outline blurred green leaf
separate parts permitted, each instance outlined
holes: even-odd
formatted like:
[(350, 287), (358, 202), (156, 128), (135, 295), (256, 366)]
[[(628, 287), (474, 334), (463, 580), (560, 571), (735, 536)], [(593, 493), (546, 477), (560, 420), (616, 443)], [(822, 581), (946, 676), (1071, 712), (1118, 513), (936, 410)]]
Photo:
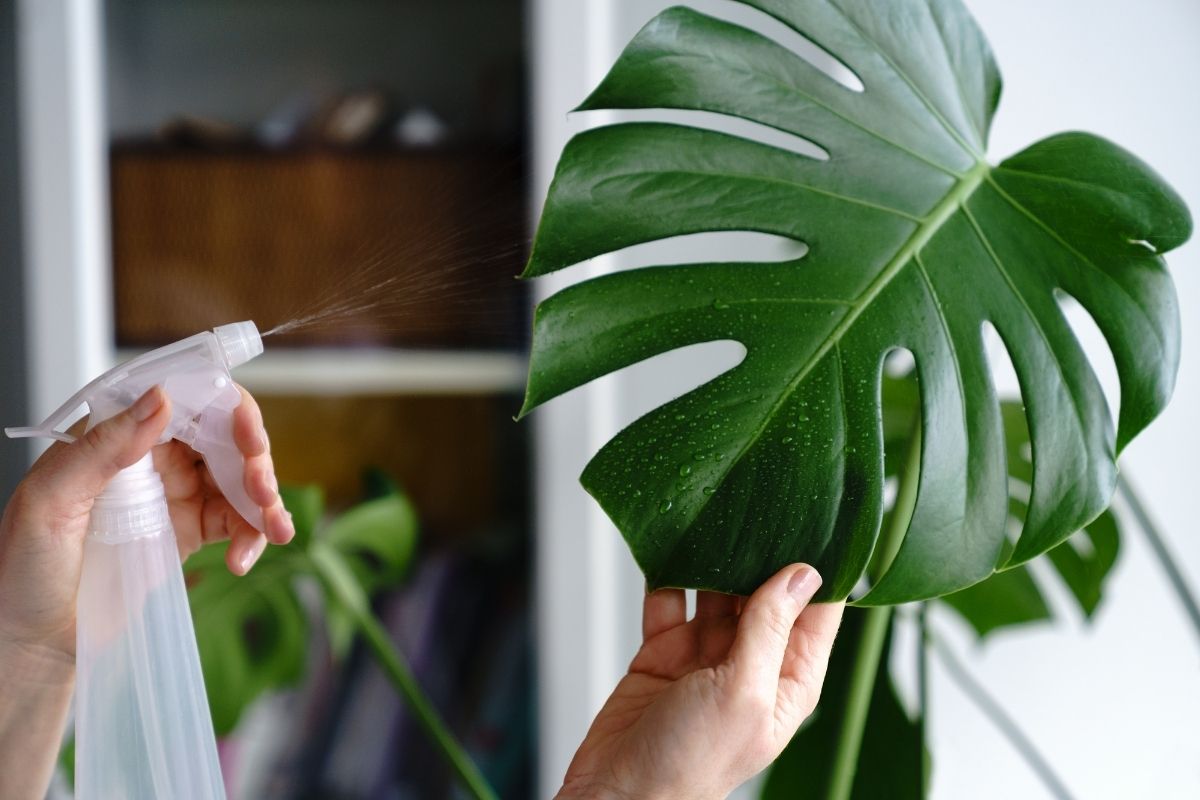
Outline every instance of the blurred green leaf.
[(960, 614), (975, 630), (978, 635), (984, 636), (996, 629), (1051, 618), (1051, 613), (1029, 570), (1023, 566), (1018, 568), (998, 573), (976, 585), (939, 598)]
[(331, 521), (319, 538), (338, 551), (348, 562), (359, 582), (368, 595), (385, 586), (397, 584), (404, 576), (415, 548), (418, 527), (416, 513), (406, 496), (399, 494), (392, 494), (359, 505)]
[(292, 581), (301, 572), (302, 560), (277, 548), (268, 548), (254, 569), (244, 577), (233, 576), (224, 566), (224, 554), (228, 544), (207, 547), (187, 562), (187, 572), (191, 584), (189, 595), (202, 668), (215, 730), (220, 736), (233, 730), (245, 708), (263, 691), (294, 684), (302, 676), (306, 660), (309, 633), (307, 617), (294, 592)]
[[(296, 525), (296, 537), (287, 547), (268, 547), (248, 576), (234, 577), (225, 566), (226, 543), (210, 546), (193, 555), (185, 564), (192, 614), (214, 726), (218, 734), (226, 734), (236, 726), (244, 710), (263, 692), (295, 684), (303, 675), (309, 647), (309, 617), (296, 592), (297, 581), (314, 576), (314, 558), (332, 555), (357, 594), (365, 598), (402, 580), (415, 549), (418, 522), (412, 505), (393, 483), (376, 481), (375, 488), (386, 487), (388, 494), (355, 507), (323, 526), (324, 494), (319, 486), (281, 487), (280, 493)], [(345, 656), (357, 630), (353, 619), (336, 599), (326, 595), (323, 614), (335, 656)]]
[(1099, 605), (1102, 598), (1103, 585), (1116, 560), (1120, 545), (1120, 532), (1116, 516), (1110, 511), (1105, 512), (1083, 530), (1049, 552), (1048, 556), (1072, 593), (1086, 616), (1091, 617)]
[(279, 491), (285, 507), (292, 515), (296, 531), (292, 546), (306, 547), (315, 532), (320, 525), (325, 505), (324, 491), (321, 487), (314, 485), (304, 486), (282, 486)]
[(375, 467), (368, 467), (364, 472), (363, 478), (364, 494), (364, 501), (403, 493), (398, 483), (385, 471)]
[(70, 789), (74, 790), (75, 764), (75, 756), (76, 744), (74, 736), (70, 735), (63, 744), (60, 750), (58, 760), (58, 767), (64, 778), (66, 784)]

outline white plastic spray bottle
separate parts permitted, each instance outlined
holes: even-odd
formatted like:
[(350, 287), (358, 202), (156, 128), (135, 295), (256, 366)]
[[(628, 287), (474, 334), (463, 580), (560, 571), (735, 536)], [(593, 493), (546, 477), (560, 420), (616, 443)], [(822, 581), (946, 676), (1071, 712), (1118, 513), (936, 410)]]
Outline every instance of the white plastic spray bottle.
[[(97, 499), (90, 517), (77, 608), (75, 784), (77, 800), (96, 798), (187, 798), (219, 800), (225, 796), (180, 561), (161, 481), (149, 456), (119, 473)], [(215, 482), (234, 508), (256, 529), (264, 530), (263, 514), (244, 489), (244, 459), (233, 440), (232, 415), (242, 399), (229, 371), (263, 352), (262, 339), (253, 321), (218, 327), (156, 350), (118, 366), (86, 385), (38, 427), (5, 429), (9, 437), (47, 437), (70, 443), (74, 438), (59, 429), (85, 404), (90, 412), (89, 429), (123, 411), (154, 385), (161, 386), (172, 402), (172, 417), (160, 442), (178, 438), (202, 455)]]

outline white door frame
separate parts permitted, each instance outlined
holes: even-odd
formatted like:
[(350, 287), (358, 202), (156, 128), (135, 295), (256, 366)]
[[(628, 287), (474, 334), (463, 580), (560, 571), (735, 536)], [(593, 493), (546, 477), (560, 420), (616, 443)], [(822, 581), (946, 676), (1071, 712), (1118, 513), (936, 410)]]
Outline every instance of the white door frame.
[[(104, 99), (104, 25), (102, 0), (17, 0), (17, 30), (22, 197), (25, 260), (26, 330), (29, 424), (40, 421), (92, 377), (106, 369), (111, 362), (113, 347), (109, 230), (107, 142)], [(34, 440), (33, 445), (39, 451), (47, 443)]]

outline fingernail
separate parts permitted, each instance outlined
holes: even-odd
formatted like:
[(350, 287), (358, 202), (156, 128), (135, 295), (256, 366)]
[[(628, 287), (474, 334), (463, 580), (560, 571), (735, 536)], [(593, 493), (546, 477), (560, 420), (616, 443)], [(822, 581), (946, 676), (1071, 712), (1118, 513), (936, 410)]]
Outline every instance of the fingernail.
[(268, 484), (272, 492), (278, 495), (279, 491), (279, 486), (278, 482), (277, 477), (273, 472), (268, 475)]
[(134, 420), (139, 423), (144, 422), (156, 413), (161, 407), (163, 403), (163, 394), (157, 387), (153, 387), (141, 396), (131, 408), (131, 414)]
[(243, 575), (248, 573), (254, 565), (260, 556), (265, 545), (265, 541), (260, 539), (250, 546), (242, 556), (239, 562)]
[(270, 447), (269, 440), (265, 431), (260, 431), (259, 436), (262, 449), (264, 453), (269, 451)]
[(822, 579), (813, 567), (806, 565), (795, 572), (788, 584), (788, 592), (800, 603), (808, 603), (822, 584)]

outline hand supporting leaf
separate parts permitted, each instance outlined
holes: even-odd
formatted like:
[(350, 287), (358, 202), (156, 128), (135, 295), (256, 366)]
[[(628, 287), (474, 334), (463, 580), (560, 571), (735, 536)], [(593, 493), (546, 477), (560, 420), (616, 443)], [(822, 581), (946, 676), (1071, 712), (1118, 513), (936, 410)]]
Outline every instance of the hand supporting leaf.
[[(915, 509), (895, 560), (862, 601), (890, 604), (953, 592), (1048, 550), (1099, 515), (1112, 495), (1116, 453), (1161, 411), (1172, 391), (1178, 356), (1178, 315), (1173, 287), (1160, 254), (1187, 240), (1192, 222), (1181, 200), (1151, 169), (1118, 146), (1082, 132), (1053, 136), (992, 168), (982, 158), (1000, 83), (987, 44), (958, 0), (737, 0), (816, 42), (856, 74), (865, 90), (853, 91), (759, 32), (680, 7), (663, 12), (640, 33), (582, 109), (651, 108), (698, 110), (742, 118), (811, 140), (830, 154), (825, 161), (715, 131), (660, 123), (616, 124), (579, 134), (563, 152), (525, 275), (538, 276), (635, 244), (703, 231), (750, 230), (786, 236), (809, 245), (805, 258), (776, 264), (724, 263), (645, 268), (592, 279), (554, 295), (537, 309), (526, 411), (564, 392), (661, 352), (704, 341), (737, 339), (748, 351), (739, 366), (643, 417), (614, 437), (589, 464), (581, 480), (619, 527), (652, 586), (687, 586), (746, 594), (784, 564), (805, 560), (826, 575), (825, 598), (845, 598), (863, 574), (879, 539), (884, 475), (880, 409), (883, 359), (897, 347), (912, 351), (921, 383), (921, 481)], [(1032, 444), (1032, 491), (1023, 530), (1012, 548), (1005, 545), (1009, 507), (1003, 421), (982, 342), (985, 322), (998, 330), (1019, 376)], [(1112, 349), (1123, 400), (1116, 431), (1097, 380), (1057, 303), (1064, 294), (1088, 309)]]

